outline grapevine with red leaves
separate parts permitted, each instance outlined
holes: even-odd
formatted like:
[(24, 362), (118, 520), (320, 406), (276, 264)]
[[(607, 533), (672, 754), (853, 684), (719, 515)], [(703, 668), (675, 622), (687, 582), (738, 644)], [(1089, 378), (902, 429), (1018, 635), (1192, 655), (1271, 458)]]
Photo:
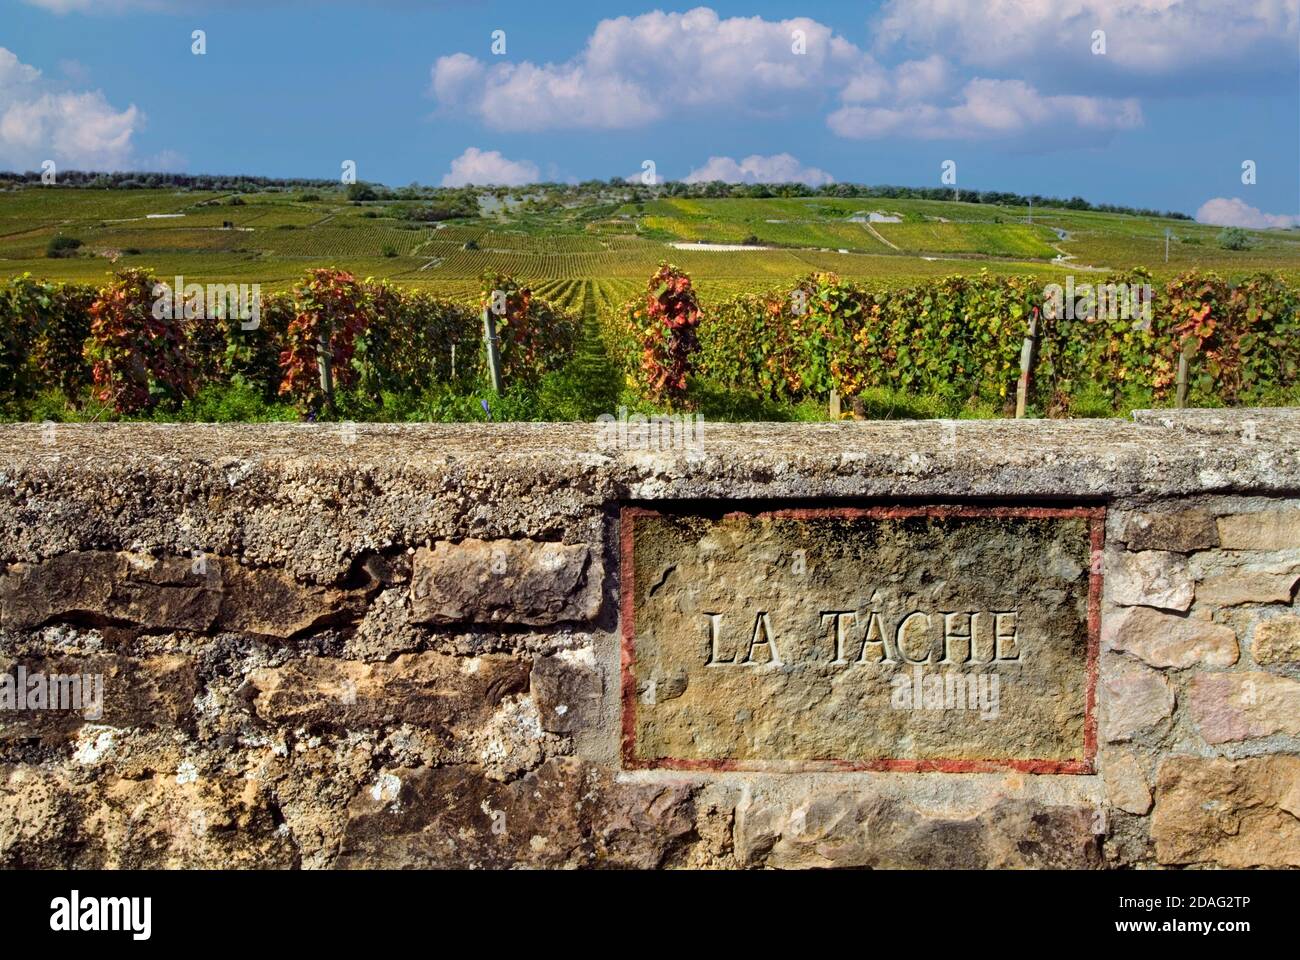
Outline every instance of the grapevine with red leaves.
[(194, 369), (186, 350), (186, 338), (183, 323), (169, 309), (154, 310), (156, 282), (144, 270), (128, 269), (117, 273), (90, 307), (90, 337), (85, 346), (85, 357), (91, 364), (96, 399), (111, 405), (116, 412), (128, 414), (150, 410), (160, 403), (175, 404), (195, 394)]
[(89, 308), (98, 295), (93, 287), (77, 284), (63, 284), (35, 279), (25, 273), (10, 280), (6, 287), (0, 287), (0, 403), (27, 400), (42, 388), (57, 387), (75, 404), (90, 377), (81, 353), (89, 332)]
[(505, 275), (488, 272), (483, 277), (480, 306), (491, 311), (494, 318), (504, 377), (507, 383), (520, 382), (529, 385), (535, 384), (542, 374), (561, 365), (576, 346), (578, 330), (576, 318), (536, 298), (530, 288)]
[(646, 295), (625, 306), (626, 318), (640, 342), (642, 371), (648, 393), (653, 399), (671, 404), (685, 400), (688, 375), (694, 372), (695, 356), (699, 346), (697, 334), (701, 313), (690, 276), (672, 264), (663, 263), (649, 281)]
[(367, 328), (369, 321), (368, 297), (364, 288), (350, 273), (335, 269), (323, 268), (310, 271), (308, 281), (294, 288), (298, 309), (286, 332), (286, 347), (281, 354), (280, 363), (283, 376), (278, 393), (291, 397), (302, 411), (315, 412), (333, 404), (334, 398), (326, 394), (321, 382), (321, 362), (328, 363), (333, 385), (341, 387), (351, 386), (355, 381), (355, 372), (351, 362), (357, 339)]

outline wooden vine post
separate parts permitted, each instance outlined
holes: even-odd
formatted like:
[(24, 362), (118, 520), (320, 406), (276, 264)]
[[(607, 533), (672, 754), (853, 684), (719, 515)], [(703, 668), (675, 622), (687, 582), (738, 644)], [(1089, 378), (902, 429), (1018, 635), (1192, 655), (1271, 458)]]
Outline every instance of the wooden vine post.
[(1176, 385), (1176, 406), (1180, 409), (1187, 407), (1187, 401), (1189, 364), (1186, 344), (1179, 351)]
[(326, 322), (321, 322), (318, 333), (317, 358), (321, 389), (324, 396), (328, 411), (332, 415), (336, 413), (332, 366), (333, 354), (330, 348), (330, 324)]
[(1037, 348), (1039, 311), (1035, 306), (1031, 312), (1029, 324), (1022, 346), (1020, 361), (1020, 375), (1017, 387), (1015, 415), (1017, 419), (1024, 418), (1026, 410), (1032, 369), (1036, 358)]
[(483, 309), (484, 332), (489, 370), (493, 391), (498, 394), (502, 392), (502, 380), (498, 345), (499, 341), (493, 316), (489, 305)]

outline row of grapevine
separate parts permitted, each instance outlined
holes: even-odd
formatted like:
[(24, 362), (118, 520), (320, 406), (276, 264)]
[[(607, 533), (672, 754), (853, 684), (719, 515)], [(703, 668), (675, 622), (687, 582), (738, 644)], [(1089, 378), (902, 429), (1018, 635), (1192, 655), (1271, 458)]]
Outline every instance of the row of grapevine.
[(608, 313), (625, 303), (643, 285), (633, 280), (625, 279), (600, 279), (595, 282), (595, 291), (596, 307), (598, 314)]
[(552, 279), (533, 284), (533, 290), (536, 296), (564, 310), (579, 311), (582, 305), (587, 282), (579, 280), (556, 280)]
[[(1158, 404), (1172, 395), (1180, 352), (1190, 357), (1192, 402), (1213, 405), (1271, 402), (1300, 393), (1300, 291), (1274, 275), (1260, 274), (1232, 285), (1212, 274), (1189, 273), (1159, 286), (1143, 270), (1104, 279), (1069, 302), (1032, 277), (952, 276), (901, 289), (870, 289), (825, 273), (810, 274), (792, 289), (742, 294), (720, 301), (706, 300), (689, 369), (721, 385), (782, 400), (826, 397), (832, 389), (847, 399), (875, 387), (1009, 408), (1015, 393), (1020, 355), (1031, 316), (1037, 315), (1039, 332), (1032, 402), (1050, 414), (1069, 413), (1075, 397), (1092, 392), (1115, 404), (1134, 398)], [(654, 302), (663, 284), (621, 306), (598, 297), (598, 311), (609, 354), (648, 395), (662, 392), (643, 355), (647, 337), (636, 321)], [(1148, 289), (1152, 297), (1136, 310), (1107, 296)]]
[(544, 277), (559, 279), (586, 279), (608, 277), (638, 277), (653, 269), (655, 259), (646, 255), (609, 251), (594, 253), (540, 253), (506, 252), (478, 249), (459, 249), (447, 253), (435, 270), (438, 275), (452, 277), (480, 276), (485, 270), (500, 270), (512, 276)]
[(694, 356), (698, 350), (698, 329), (702, 315), (691, 278), (677, 267), (664, 262), (644, 287), (644, 292), (633, 296), (611, 313), (597, 308), (600, 336), (610, 357), (627, 375), (628, 383), (639, 384), (651, 399), (673, 406), (685, 399)]
[(77, 406), (92, 398), (121, 414), (138, 414), (184, 402), (206, 384), (242, 383), (270, 400), (285, 396), (310, 416), (333, 404), (333, 395), (322, 381), (376, 399), (388, 394), (417, 395), (438, 383), (470, 390), (484, 376), (482, 310), (490, 305), (496, 314), (502, 365), (507, 383), (529, 384), (568, 361), (577, 345), (581, 323), (576, 313), (548, 302), (502, 274), (483, 276), (473, 303), (452, 300), (420, 288), (403, 288), (385, 282), (363, 281), (337, 269), (316, 269), (289, 292), (267, 294), (243, 303), (225, 296), (175, 297), (144, 270), (122, 270), (101, 288), (39, 281), (25, 275), (0, 286), (0, 409), (13, 416), (43, 391), (58, 390)]
[(578, 234), (559, 234), (555, 233), (535, 234), (518, 232), (487, 230), (476, 241), (479, 247), (485, 250), (546, 254), (559, 253), (592, 253), (607, 250), (607, 245), (597, 238)]
[(251, 248), (265, 250), (281, 256), (323, 257), (343, 257), (348, 258), (380, 256), (386, 248), (401, 256), (411, 255), (427, 238), (426, 232), (403, 229), (382, 225), (347, 226), (330, 224), (309, 229), (284, 229), (256, 230), (253, 235), (244, 234), (242, 244)]

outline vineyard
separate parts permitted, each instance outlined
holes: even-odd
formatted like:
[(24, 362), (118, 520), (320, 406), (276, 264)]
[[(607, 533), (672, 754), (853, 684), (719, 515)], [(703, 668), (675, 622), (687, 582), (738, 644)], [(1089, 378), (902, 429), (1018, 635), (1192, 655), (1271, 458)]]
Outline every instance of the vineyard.
[(833, 390), (850, 405), (880, 395), (929, 398), (933, 410), (955, 415), (1005, 416), (1011, 407), (1030, 318), (1037, 317), (1036, 365), (1028, 399), (1034, 411), (1049, 416), (1086, 415), (1171, 402), (1180, 355), (1188, 357), (1190, 399), (1200, 405), (1300, 403), (1300, 292), (1283, 278), (1265, 272), (1234, 283), (1208, 273), (1188, 273), (1161, 284), (1141, 270), (1099, 279), (1097, 283), (1153, 292), (1149, 314), (1096, 312), (1082, 296), (1066, 310), (1048, 305), (1040, 279), (1030, 276), (951, 276), (904, 287), (863, 284), (826, 272), (810, 272), (792, 286), (706, 284), (701, 291), (681, 266), (662, 265), (646, 280), (517, 279), (490, 273), (448, 295), (325, 269), (312, 270), (288, 291), (263, 296), (257, 324), (221, 304), (159, 311), (155, 278), (127, 268), (100, 287), (15, 278), (0, 288), (0, 406), (8, 417), (163, 416), (191, 410), (204, 391), (234, 389), (269, 416), (388, 418), (428, 409), (433, 394), (462, 417), (472, 396), (489, 413), (481, 311), (493, 303), (505, 379), (515, 411), (545, 412), (534, 401), (545, 393), (571, 411), (619, 402), (647, 409), (697, 407), (712, 391), (750, 397), (774, 410), (823, 404)]
[[(155, 190), (46, 190), (30, 188), (0, 191), (0, 274), (99, 284), (114, 269), (129, 267), (206, 282), (253, 281), (284, 291), (309, 267), (340, 267), (357, 276), (386, 278), (457, 297), (470, 293), (487, 271), (543, 281), (643, 281), (667, 258), (689, 272), (705, 300), (792, 284), (810, 271), (831, 272), (862, 283), (908, 287), (925, 280), (958, 274), (1035, 275), (1047, 282), (1084, 269), (1118, 273), (1141, 265), (1165, 281), (1188, 269), (1212, 270), (1234, 280), (1262, 270), (1300, 277), (1300, 232), (1253, 230), (1247, 250), (1224, 250), (1216, 241), (1219, 229), (1186, 221), (1087, 211), (910, 199), (831, 198), (703, 199), (670, 198), (536, 213), (499, 211), (438, 222), (414, 221), (383, 201), (349, 202), (341, 193), (303, 194), (272, 192), (241, 194)], [(57, 237), (70, 237), (80, 245), (69, 253), (53, 258), (46, 251)], [(746, 250), (675, 249), (673, 245), (695, 242), (748, 246)], [(1171, 232), (1168, 266), (1165, 262), (1165, 230)]]
[[(1031, 277), (951, 277), (906, 289), (873, 290), (822, 272), (810, 275), (793, 288), (743, 294), (703, 308), (690, 360), (674, 359), (673, 364), (729, 390), (756, 392), (766, 399), (788, 402), (826, 397), (833, 391), (851, 400), (871, 391), (938, 398), (950, 411), (1005, 415), (1011, 412), (1030, 315), (1040, 319), (1030, 403), (1044, 415), (1088, 414), (1089, 410), (1169, 404), (1180, 354), (1189, 358), (1191, 400), (1198, 405), (1300, 403), (1300, 290), (1275, 276), (1263, 273), (1233, 285), (1212, 274), (1188, 273), (1154, 289), (1150, 316), (1097, 312), (1082, 297), (1068, 310), (1046, 310), (1041, 285)], [(630, 380), (657, 398), (663, 349), (647, 338), (647, 303), (651, 312), (665, 282), (657, 275), (646, 292), (621, 305), (602, 301), (599, 323), (608, 351)], [(1097, 280), (1126, 291), (1150, 283), (1149, 273), (1137, 272)]]
[[(810, 197), (649, 199), (542, 207), (525, 202), (485, 205), (478, 216), (422, 217), (419, 202), (349, 201), (340, 190), (321, 193), (0, 189), (0, 279), (4, 326), (0, 360), (0, 406), (8, 418), (352, 416), (358, 418), (586, 417), (621, 404), (646, 410), (693, 405), (718, 418), (824, 416), (831, 390), (849, 404), (887, 394), (880, 415), (1003, 415), (1010, 407), (1027, 320), (1051, 283), (1149, 280), (1155, 292), (1154, 317), (1142, 330), (1125, 322), (1043, 322), (1029, 407), (1041, 415), (1105, 414), (1168, 401), (1178, 354), (1189, 351), (1193, 403), (1296, 403), (1294, 285), (1300, 281), (1300, 231), (1248, 231), (1244, 249), (1224, 249), (1214, 227), (1157, 216), (935, 200)], [(154, 277), (197, 284), (259, 284), (264, 304), (262, 331), (250, 334), (223, 316), (161, 324), (140, 303)], [(502, 329), (514, 339), (505, 394), (497, 398), (486, 386), (481, 311), (491, 284), (512, 290)], [(336, 410), (312, 391), (313, 315), (339, 330)], [(241, 397), (231, 410), (209, 400), (214, 392)], [(660, 287), (673, 291), (670, 306), (651, 303)]]
[(923, 223), (881, 223), (875, 228), (883, 238), (902, 250), (944, 253), (973, 253), (1029, 259), (1050, 259), (1056, 254), (1050, 242), (1056, 237), (1047, 227), (1039, 225), (982, 223), (961, 223), (928, 221)]
[(547, 280), (533, 286), (534, 295), (562, 310), (577, 312), (583, 307), (589, 286), (588, 282), (573, 280)]
[[(574, 354), (582, 330), (578, 314), (545, 301), (507, 277), (484, 277), (476, 304), (452, 301), (421, 290), (357, 279), (342, 270), (314, 269), (289, 292), (262, 297), (254, 312), (212, 294), (174, 295), (143, 271), (126, 269), (100, 288), (17, 278), (0, 287), (0, 407), (12, 417), (29, 413), (57, 391), (67, 414), (82, 411), (126, 417), (173, 412), (210, 387), (234, 387), (261, 404), (279, 404), (308, 419), (337, 414), (345, 399), (360, 411), (380, 409), (389, 397), (417, 396), (435, 388), (471, 392), (483, 379), (483, 309), (500, 297), (500, 308), (493, 306), (503, 374), (512, 385), (533, 388), (546, 373), (560, 369)], [(581, 300), (585, 292), (580, 285), (557, 293)]]

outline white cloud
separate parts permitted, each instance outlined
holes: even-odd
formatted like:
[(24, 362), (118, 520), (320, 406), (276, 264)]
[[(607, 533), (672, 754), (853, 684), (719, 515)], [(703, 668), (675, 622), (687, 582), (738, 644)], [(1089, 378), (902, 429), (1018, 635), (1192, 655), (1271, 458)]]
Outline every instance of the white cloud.
[[(599, 21), (580, 54), (562, 64), (486, 63), (463, 53), (440, 58), (431, 69), (431, 93), (446, 107), (463, 109), (480, 117), (490, 128), (517, 131), (584, 128), (611, 129), (640, 127), (683, 110), (734, 108), (756, 115), (770, 115), (798, 103), (810, 104), (872, 66), (871, 56), (808, 17), (771, 22), (758, 17), (720, 18), (713, 10), (701, 7), (685, 13), (654, 12)], [(805, 53), (795, 54), (796, 31), (802, 31)]]
[(516, 186), (539, 182), (539, 171), (536, 165), (526, 160), (518, 161), (508, 160), (498, 151), (484, 151), (474, 147), (469, 147), (451, 163), (450, 172), (441, 179), (442, 187), (458, 187), (468, 185), (491, 185)]
[(923, 60), (916, 60), (903, 63), (895, 70), (894, 87), (896, 96), (903, 101), (908, 101), (929, 98), (944, 92), (950, 83), (948, 63), (936, 53)]
[(473, 111), (481, 115), (490, 128), (509, 131), (535, 131), (548, 129), (579, 128), (615, 129), (639, 126), (662, 116), (662, 106), (634, 83), (617, 76), (593, 74), (581, 66), (572, 65), (539, 67), (530, 63), (502, 64), (486, 71), (478, 61), (447, 66), (448, 58), (442, 58), (434, 68), (434, 89), (466, 91), (471, 81), (479, 80), (478, 88), (471, 92)]
[(0, 46), (0, 92), (14, 90), (35, 84), (40, 78), (40, 71), (34, 67), (21, 63), (15, 54)]
[(841, 99), (847, 103), (875, 102), (884, 98), (891, 92), (892, 86), (887, 71), (877, 66), (860, 72), (853, 77), (841, 92)]
[(132, 138), (143, 123), (144, 117), (133, 104), (124, 110), (115, 110), (100, 91), (62, 92), (50, 89), (43, 81), (39, 70), (23, 63), (9, 50), (0, 46), (0, 165), (23, 169), (37, 169), (44, 160), (54, 160), (59, 168), (114, 170), (129, 167), (132, 154)]
[(769, 156), (751, 155), (738, 162), (730, 157), (712, 156), (705, 165), (690, 172), (683, 180), (687, 183), (722, 181), (729, 183), (802, 183), (811, 186), (819, 186), (834, 182), (834, 177), (819, 168), (803, 166), (794, 156), (785, 153)]
[(441, 57), (435, 64), (431, 72), (431, 92), (438, 100), (452, 102), (474, 95), (476, 86), (482, 83), (486, 70), (483, 64), (475, 58), (465, 53), (457, 53), (452, 55)]
[[(1107, 134), (1142, 125), (1142, 109), (1136, 100), (1066, 94), (1048, 95), (1027, 82), (965, 75), (941, 52), (887, 66), (822, 24), (804, 17), (774, 22), (757, 17), (724, 18), (702, 6), (685, 13), (655, 12), (600, 21), (580, 52), (567, 62), (549, 64), (489, 62), (461, 52), (440, 58), (431, 69), (430, 92), (444, 109), (468, 112), (492, 129), (520, 132), (566, 129), (626, 129), (643, 127), (672, 117), (715, 116), (721, 111), (766, 118), (825, 109), (822, 105), (837, 98), (840, 106), (826, 118), (831, 131), (854, 140), (891, 136), (929, 139), (1019, 137), (1037, 131), (1062, 135), (1039, 138), (1049, 149), (1073, 145), (1065, 139), (1072, 129)], [(948, 21), (967, 22), (949, 9), (963, 4), (945, 0)], [(893, 27), (897, 32), (902, 14), (891, 6)]]
[[(894, 106), (846, 106), (831, 114), (826, 122), (840, 136), (853, 139), (872, 139), (901, 136), (922, 139), (968, 139), (1018, 137), (1030, 132), (1045, 134), (1055, 130), (1064, 138), (1073, 130), (1081, 129), (1107, 134), (1143, 125), (1141, 106), (1135, 98), (1117, 99), (1076, 96), (1047, 96), (1020, 80), (973, 79), (964, 86), (957, 101), (947, 105), (919, 102)], [(1039, 144), (1046, 147), (1075, 145), (1077, 141), (1053, 143), (1049, 139)]]
[(870, 61), (865, 61), (861, 70), (854, 75), (840, 93), (840, 99), (846, 103), (868, 103), (889, 100), (901, 103), (911, 102), (940, 95), (950, 88), (953, 81), (950, 65), (937, 53), (924, 59), (907, 61), (890, 70)]
[(1214, 198), (1206, 202), (1198, 209), (1195, 219), (1201, 223), (1222, 226), (1233, 226), (1254, 229), (1285, 228), (1300, 225), (1300, 216), (1281, 214), (1269, 214), (1247, 204), (1239, 198)]
[[(949, 58), (972, 68), (1013, 70), (1018, 76), (1063, 74), (1062, 65), (1091, 64), (1091, 72), (1066, 71), (1063, 78), (1072, 83), (1087, 82), (1090, 74), (1111, 68), (1134, 76), (1197, 72), (1208, 78), (1219, 76), (1216, 66), (1233, 65), (1252, 70), (1270, 60), (1277, 70), (1293, 69), (1300, 0), (1018, 0), (987, 0), (978, 4), (960, 0), (888, 0), (876, 24), (878, 49), (900, 43), (911, 48), (944, 51)], [(1106, 52), (1102, 57), (1092, 54), (1094, 29), (1106, 32)]]

